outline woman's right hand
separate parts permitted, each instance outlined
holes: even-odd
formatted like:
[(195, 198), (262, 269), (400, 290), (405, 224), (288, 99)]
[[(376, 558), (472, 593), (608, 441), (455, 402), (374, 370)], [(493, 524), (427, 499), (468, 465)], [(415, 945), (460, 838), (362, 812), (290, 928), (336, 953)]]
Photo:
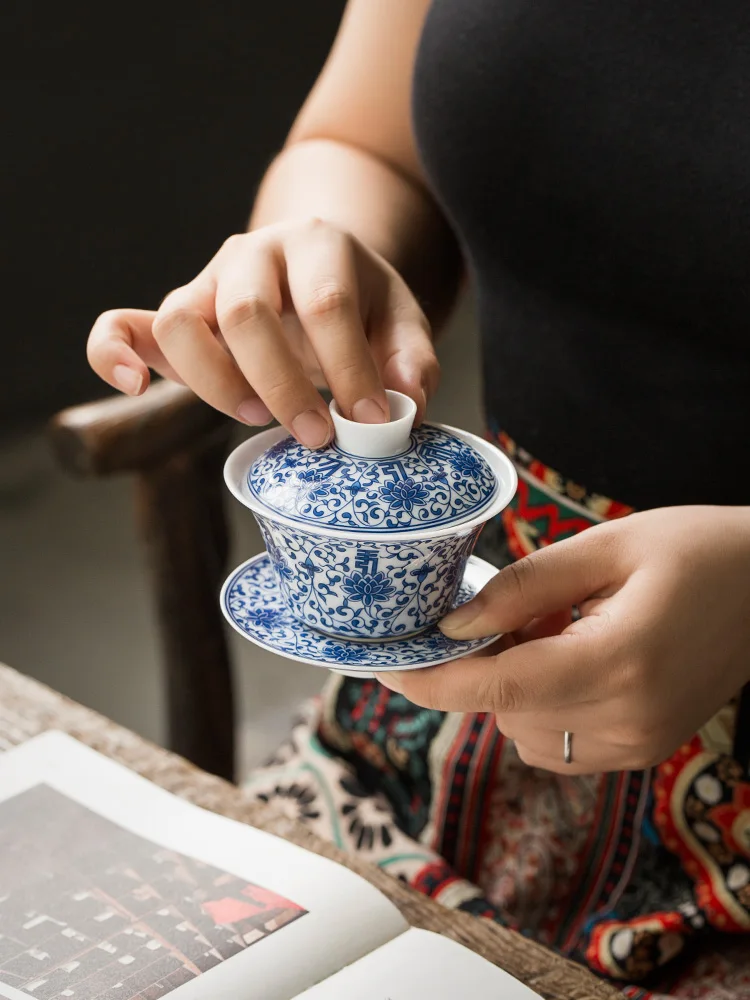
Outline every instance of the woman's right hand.
[(167, 295), (158, 312), (119, 308), (99, 316), (88, 340), (88, 358), (93, 369), (109, 384), (131, 395), (140, 395), (149, 383), (149, 367), (166, 378), (184, 383), (210, 405), (248, 424), (263, 425), (275, 418), (301, 442), (314, 449), (329, 443), (333, 432), (329, 411), (312, 379), (321, 372), (344, 415), (362, 422), (380, 422), (389, 419), (385, 387), (406, 393), (416, 401), (421, 421), (428, 397), (436, 390), (439, 372), (428, 323), (419, 305), (398, 273), (383, 259), (352, 236), (321, 220), (270, 225), (247, 234), (231, 236), (195, 279)]

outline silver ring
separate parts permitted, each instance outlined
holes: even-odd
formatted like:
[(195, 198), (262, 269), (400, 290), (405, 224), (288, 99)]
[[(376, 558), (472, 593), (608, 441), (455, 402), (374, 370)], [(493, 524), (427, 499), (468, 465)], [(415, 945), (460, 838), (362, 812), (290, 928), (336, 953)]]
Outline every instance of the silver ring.
[(564, 763), (567, 765), (571, 764), (572, 760), (572, 733), (569, 731), (564, 731)]

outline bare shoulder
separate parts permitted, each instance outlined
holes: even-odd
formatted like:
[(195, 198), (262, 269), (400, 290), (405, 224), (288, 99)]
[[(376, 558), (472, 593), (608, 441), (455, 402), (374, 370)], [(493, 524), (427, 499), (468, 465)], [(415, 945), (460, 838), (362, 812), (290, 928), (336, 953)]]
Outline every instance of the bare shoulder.
[(349, 0), (335, 41), (325, 65), (291, 132), (290, 142), (311, 139), (330, 139), (354, 145), (390, 163), (399, 170), (421, 181), (422, 173), (416, 150), (411, 119), (411, 85), (418, 44), (431, 0)]

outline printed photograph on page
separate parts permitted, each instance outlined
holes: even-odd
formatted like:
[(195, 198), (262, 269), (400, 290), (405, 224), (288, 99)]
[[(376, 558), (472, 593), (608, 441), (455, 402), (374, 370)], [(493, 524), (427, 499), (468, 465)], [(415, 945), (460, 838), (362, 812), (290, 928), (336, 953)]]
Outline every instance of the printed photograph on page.
[(164, 847), (123, 828), (43, 783), (0, 802), (0, 982), (32, 997), (101, 1000), (157, 1000), (242, 951), (306, 916), (305, 908), (271, 890)]

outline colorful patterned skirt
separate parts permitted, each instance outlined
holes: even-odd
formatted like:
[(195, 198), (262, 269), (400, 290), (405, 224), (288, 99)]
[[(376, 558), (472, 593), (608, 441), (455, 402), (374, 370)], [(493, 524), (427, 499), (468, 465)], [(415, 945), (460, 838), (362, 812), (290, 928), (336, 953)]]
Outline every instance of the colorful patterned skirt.
[[(258, 798), (283, 803), (294, 816), (343, 849), (353, 851), (445, 905), (511, 926), (614, 980), (633, 998), (664, 995), (707, 998), (750, 997), (750, 782), (734, 753), (737, 706), (727, 706), (667, 762), (650, 771), (567, 777), (532, 769), (521, 763), (511, 740), (498, 731), (492, 714), (461, 715), (419, 708), (374, 681), (332, 677), (321, 696), (305, 708), (278, 754), (250, 777), (249, 788)], [(497, 433), (496, 438), (516, 462), (521, 480), (513, 506), (483, 531), (477, 553), (499, 566), (605, 520), (629, 514), (631, 510), (562, 478)]]

